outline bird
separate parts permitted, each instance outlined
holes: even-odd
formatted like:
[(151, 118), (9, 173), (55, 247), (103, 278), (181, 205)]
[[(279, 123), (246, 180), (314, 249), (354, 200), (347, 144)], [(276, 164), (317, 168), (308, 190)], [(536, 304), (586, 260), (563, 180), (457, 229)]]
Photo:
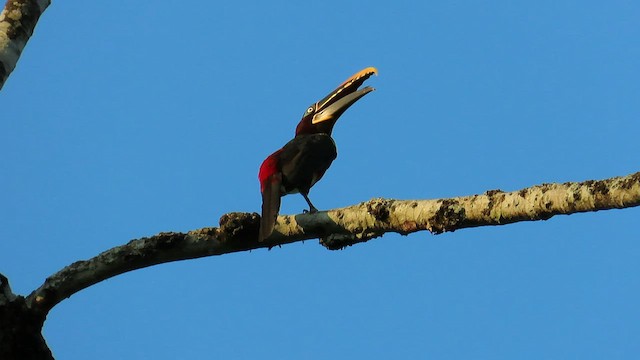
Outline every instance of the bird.
[(334, 126), (339, 117), (352, 105), (361, 98), (376, 89), (369, 86), (358, 89), (370, 76), (379, 74), (375, 67), (367, 67), (351, 76), (334, 90), (322, 99), (314, 103), (306, 109), (296, 128), (295, 137), (278, 150), (267, 157), (260, 166), (258, 176), (262, 198), (261, 220), (258, 241), (261, 242), (270, 236), (273, 231), (280, 207), (282, 197), (289, 194), (299, 193), (303, 196), (309, 207), (308, 212), (313, 213), (318, 211), (310, 200), (308, 195), (312, 186), (320, 180), (337, 156), (337, 148), (331, 135)]

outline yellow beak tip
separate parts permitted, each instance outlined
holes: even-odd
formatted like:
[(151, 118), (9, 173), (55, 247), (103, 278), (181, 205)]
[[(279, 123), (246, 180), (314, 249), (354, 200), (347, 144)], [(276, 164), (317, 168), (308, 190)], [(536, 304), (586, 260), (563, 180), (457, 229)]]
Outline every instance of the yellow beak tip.
[(364, 69), (354, 75), (359, 77), (372, 74), (377, 76), (378, 75), (378, 71), (377, 68), (373, 67), (368, 67)]

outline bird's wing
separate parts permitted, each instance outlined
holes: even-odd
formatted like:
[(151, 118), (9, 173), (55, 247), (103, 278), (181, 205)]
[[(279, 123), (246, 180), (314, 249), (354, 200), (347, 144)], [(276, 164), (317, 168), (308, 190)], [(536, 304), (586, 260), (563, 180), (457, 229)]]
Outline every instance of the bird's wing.
[(297, 192), (308, 193), (309, 189), (318, 181), (329, 167), (338, 154), (333, 139), (328, 135), (324, 134), (300, 135), (285, 145), (280, 155), (281, 170), (283, 175), (285, 191), (289, 193)]

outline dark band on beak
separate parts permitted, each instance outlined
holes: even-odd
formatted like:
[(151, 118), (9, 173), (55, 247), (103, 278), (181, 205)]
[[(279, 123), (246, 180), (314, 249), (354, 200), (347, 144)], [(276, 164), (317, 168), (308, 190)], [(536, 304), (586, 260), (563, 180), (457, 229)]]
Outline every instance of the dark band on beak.
[(360, 71), (353, 75), (332, 92), (316, 104), (315, 114), (312, 120), (312, 124), (316, 124), (327, 120), (336, 119), (358, 100), (368, 93), (376, 89), (367, 86), (359, 90), (358, 89), (370, 76), (378, 73), (377, 69), (373, 67), (369, 67)]

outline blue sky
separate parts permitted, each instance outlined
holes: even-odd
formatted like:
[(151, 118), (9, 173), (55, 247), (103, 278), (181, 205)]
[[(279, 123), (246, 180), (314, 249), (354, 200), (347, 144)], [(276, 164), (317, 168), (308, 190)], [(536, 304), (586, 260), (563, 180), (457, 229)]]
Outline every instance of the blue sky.
[[(309, 196), (321, 210), (350, 205), (376, 197), (421, 199), (469, 195), (492, 189), (515, 190), (535, 184), (605, 178), (639, 172), (640, 4), (632, 1), (445, 2), (361, 2), (325, 1), (314, 4), (282, 2), (93, 2), (56, 0), (46, 11), (0, 97), (3, 113), (0, 123), (0, 220), (0, 271), (10, 278), (14, 291), (25, 295), (62, 267), (133, 239), (166, 231), (182, 231), (214, 225), (226, 211), (260, 211), (257, 171), (262, 160), (290, 139), (302, 112), (358, 69), (375, 65), (381, 74), (367, 82), (378, 89), (346, 112), (334, 129), (339, 157)], [(503, 359), (636, 358), (640, 352), (639, 208), (557, 217), (548, 221), (464, 230), (437, 236), (421, 233), (406, 237), (391, 235), (337, 252), (329, 252), (312, 240), (279, 248), (167, 264), (125, 274), (78, 293), (51, 311), (43, 332), (57, 359), (338, 359), (369, 358)], [(301, 196), (285, 197), (281, 213), (297, 213), (307, 206)]]

